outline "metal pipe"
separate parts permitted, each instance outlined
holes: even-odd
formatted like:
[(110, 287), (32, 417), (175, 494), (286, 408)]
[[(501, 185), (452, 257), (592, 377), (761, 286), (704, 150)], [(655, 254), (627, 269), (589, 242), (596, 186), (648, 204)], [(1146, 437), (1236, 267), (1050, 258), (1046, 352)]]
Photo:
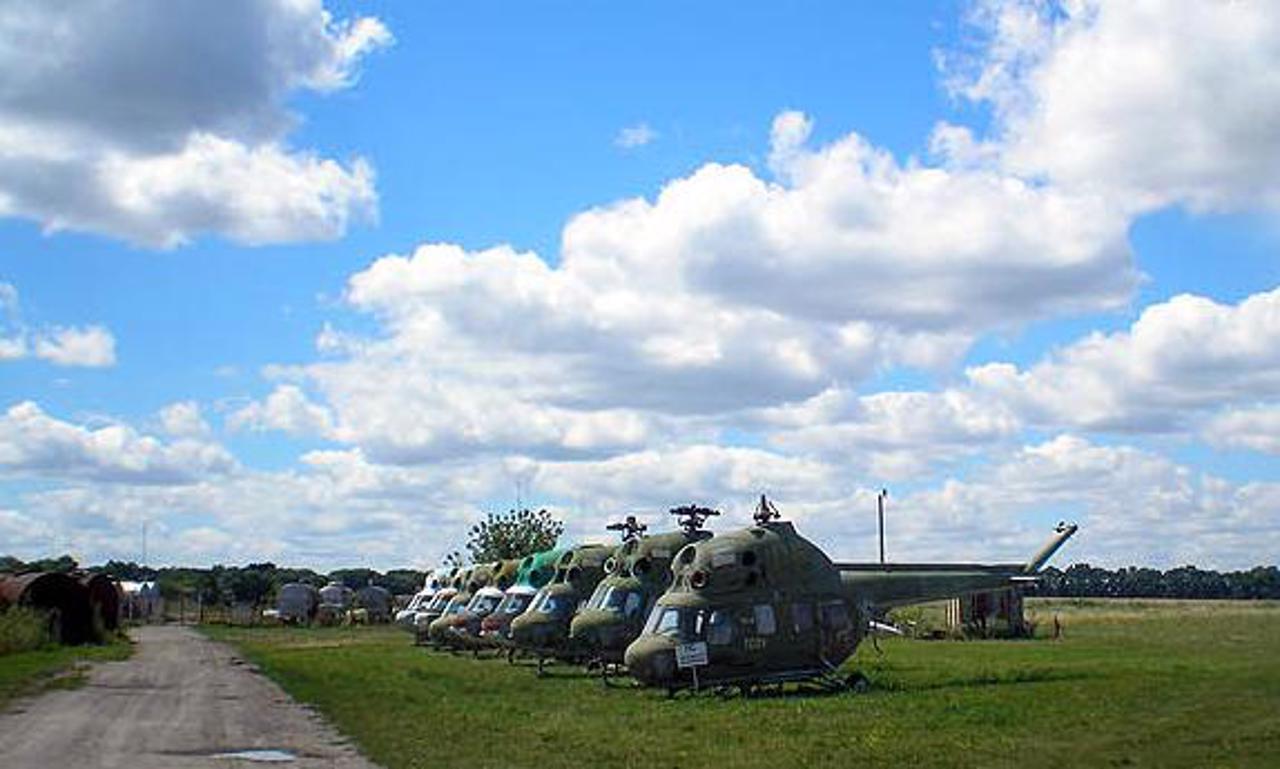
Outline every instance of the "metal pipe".
[(877, 496), (878, 512), (879, 555), (880, 564), (883, 566), (886, 562), (885, 549), (884, 524), (884, 501), (888, 494), (887, 489), (882, 488)]

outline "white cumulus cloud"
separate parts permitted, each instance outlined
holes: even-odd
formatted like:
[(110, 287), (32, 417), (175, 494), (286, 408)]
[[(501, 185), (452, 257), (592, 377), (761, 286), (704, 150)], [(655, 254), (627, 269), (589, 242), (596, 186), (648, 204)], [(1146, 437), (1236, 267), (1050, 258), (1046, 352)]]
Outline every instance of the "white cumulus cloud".
[(1146, 308), (1129, 329), (1111, 334), (1095, 333), (1054, 352), (1025, 370), (1008, 363), (994, 363), (972, 368), (966, 374), (975, 390), (997, 398), (1032, 422), (1104, 430), (1165, 432), (1191, 429), (1197, 417), (1230, 405), (1246, 405), (1275, 396), (1280, 386), (1280, 292), (1280, 288), (1252, 295), (1233, 305), (1194, 295), (1180, 295)]
[(285, 108), (286, 99), (296, 90), (330, 91), (352, 85), (362, 56), (392, 40), (386, 27), (370, 16), (336, 21), (319, 0), (233, 0), (224, 3), (90, 0), (56, 3), (19, 0), (0, 7), (0, 214), (35, 219), (47, 230), (71, 229), (101, 233), (152, 246), (171, 247), (208, 232), (249, 244), (338, 237), (351, 220), (373, 216), (377, 206), (371, 167), (359, 158), (344, 163), (290, 148), (285, 138), (298, 119)]
[(1023, 175), (1044, 177), (1063, 187), (1097, 189), (1136, 211), (1180, 202), (1198, 210), (1280, 205), (1280, 79), (1280, 6), (1271, 2), (1181, 2), (1177, 0), (1082, 0), (1025, 3), (1014, 0), (987, 0), (977, 4), (973, 17), (981, 41), (975, 51), (943, 58), (953, 89), (969, 98), (993, 105), (997, 115), (996, 151), (1004, 167)]
[(12, 476), (34, 476), (65, 480), (89, 480), (106, 483), (171, 485), (192, 483), (234, 472), (238, 464), (227, 451), (216, 444), (190, 439), (167, 443), (152, 436), (141, 434), (126, 424), (116, 422), (95, 428), (67, 422), (48, 415), (34, 402), (26, 401), (11, 406), (0, 418), (0, 473)]
[(99, 368), (112, 366), (116, 364), (115, 337), (106, 327), (97, 324), (80, 327), (71, 326), (29, 327), (23, 320), (18, 291), (12, 284), (0, 282), (0, 361), (14, 361), (34, 356), (58, 366)]

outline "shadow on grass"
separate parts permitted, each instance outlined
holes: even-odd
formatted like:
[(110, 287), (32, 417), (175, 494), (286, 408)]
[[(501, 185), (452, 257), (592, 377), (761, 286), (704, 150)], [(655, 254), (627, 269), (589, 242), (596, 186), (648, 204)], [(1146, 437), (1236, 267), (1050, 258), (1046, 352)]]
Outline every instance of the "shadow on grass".
[[(1027, 684), (1098, 678), (1099, 676), (1077, 671), (1042, 669), (1031, 669), (1002, 673), (990, 673), (956, 677), (943, 680), (914, 682), (872, 675), (866, 679), (868, 685), (866, 689), (835, 688), (803, 683), (779, 685), (750, 686), (745, 689), (737, 685), (727, 686), (709, 686), (696, 693), (686, 689), (679, 693), (685, 696), (710, 696), (725, 699), (817, 699), (833, 697), (885, 694), (903, 694), (954, 689), (1013, 686)], [(668, 699), (664, 691), (661, 698)]]

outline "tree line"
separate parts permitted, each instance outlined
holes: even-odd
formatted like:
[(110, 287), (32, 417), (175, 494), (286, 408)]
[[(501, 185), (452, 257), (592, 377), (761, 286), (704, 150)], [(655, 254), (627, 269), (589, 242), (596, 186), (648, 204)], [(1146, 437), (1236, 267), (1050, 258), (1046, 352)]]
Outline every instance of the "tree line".
[[(356, 589), (371, 583), (385, 588), (393, 594), (409, 594), (421, 589), (426, 572), (412, 569), (398, 569), (381, 572), (366, 568), (351, 568), (322, 573), (304, 568), (279, 567), (269, 562), (235, 566), (216, 565), (210, 568), (171, 567), (153, 568), (130, 562), (112, 560), (94, 569), (127, 581), (156, 581), (167, 598), (181, 595), (210, 604), (244, 603), (261, 605), (269, 601), (281, 585), (294, 581), (320, 587), (332, 580)], [(1207, 599), (1280, 599), (1280, 567), (1263, 565), (1248, 570), (1224, 572), (1182, 566), (1165, 571), (1144, 567), (1125, 567), (1112, 570), (1083, 563), (1060, 569), (1050, 566), (1043, 571), (1034, 594), (1049, 597), (1109, 597)], [(67, 555), (25, 563), (13, 557), (0, 557), (0, 571), (70, 571), (79, 565)]]
[(1165, 571), (1151, 568), (1130, 566), (1111, 570), (1082, 563), (1071, 565), (1063, 571), (1051, 566), (1044, 570), (1035, 590), (1035, 595), (1061, 597), (1116, 597), (1139, 598), (1226, 599), (1280, 599), (1280, 570), (1275, 566), (1258, 566), (1248, 570), (1224, 572), (1201, 569), (1194, 566), (1182, 566)]
[[(280, 586), (293, 582), (308, 584), (319, 588), (332, 581), (356, 589), (371, 584), (381, 586), (393, 594), (412, 594), (421, 589), (426, 575), (422, 570), (398, 569), (381, 572), (366, 568), (348, 568), (323, 573), (305, 568), (280, 567), (271, 562), (253, 563), (243, 566), (216, 565), (209, 568), (175, 567), (148, 567), (129, 561), (112, 560), (90, 570), (103, 572), (123, 581), (155, 581), (165, 598), (174, 599), (180, 597), (210, 605), (248, 604), (260, 607), (271, 602)], [(8, 556), (0, 557), (0, 572), (49, 571), (67, 572), (80, 567), (71, 556), (63, 556), (26, 562)]]
[[(280, 567), (271, 562), (251, 563), (245, 566), (216, 565), (209, 568), (172, 567), (153, 568), (130, 561), (112, 560), (91, 569), (106, 573), (122, 581), (155, 581), (164, 597), (171, 599), (181, 597), (208, 605), (248, 604), (260, 607), (269, 603), (282, 585), (295, 582), (321, 587), (330, 582), (338, 582), (354, 590), (372, 584), (385, 588), (394, 595), (412, 594), (421, 590), (427, 572), (411, 569), (394, 569), (384, 573), (368, 568), (351, 568), (322, 573), (304, 568)], [(469, 529), (464, 552), (455, 550), (444, 559), (447, 565), (460, 566), (468, 562), (483, 563), (520, 556), (553, 548), (563, 531), (563, 523), (544, 510), (515, 509), (504, 512), (491, 512)], [(70, 554), (25, 563), (11, 556), (0, 556), (0, 572), (50, 571), (67, 572), (80, 567)]]

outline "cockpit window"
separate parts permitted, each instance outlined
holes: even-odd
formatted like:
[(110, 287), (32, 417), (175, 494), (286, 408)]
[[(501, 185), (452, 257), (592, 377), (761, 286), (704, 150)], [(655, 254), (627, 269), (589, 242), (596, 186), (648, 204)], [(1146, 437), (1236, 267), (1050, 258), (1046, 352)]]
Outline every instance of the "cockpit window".
[(644, 600), (642, 595), (637, 591), (628, 591), (623, 608), (623, 615), (628, 619), (636, 617), (642, 609)]
[(428, 611), (441, 611), (448, 603), (453, 596), (443, 593), (435, 595), (427, 608)]
[(466, 609), (470, 612), (483, 615), (492, 612), (501, 600), (501, 597), (490, 595), (477, 595)]
[(702, 637), (706, 612), (698, 609), (671, 607), (656, 607), (648, 620), (645, 633), (665, 635), (681, 642), (688, 642), (698, 640)]
[(602, 603), (602, 608), (615, 612), (620, 611), (629, 591), (618, 588), (611, 588)]
[(826, 628), (834, 630), (843, 630), (848, 628), (851, 624), (845, 604), (841, 601), (834, 601), (825, 603), (821, 607), (821, 615), (822, 623)]
[(810, 630), (814, 625), (813, 605), (808, 603), (794, 603), (791, 608), (792, 617), (794, 630), (796, 634), (804, 633)]
[(660, 617), (656, 630), (657, 634), (674, 635), (678, 634), (681, 616), (681, 610), (672, 608), (670, 609), (664, 609)]
[(515, 615), (522, 613), (527, 608), (533, 596), (528, 594), (509, 594), (504, 596), (494, 612)]
[(593, 593), (586, 606), (591, 609), (599, 609), (603, 607), (608, 599), (609, 593), (615, 589), (612, 586), (601, 583)]
[(566, 601), (564, 597), (546, 592), (540, 591), (535, 598), (529, 610), (541, 612), (547, 614), (556, 615), (561, 614), (572, 608), (571, 603)]
[(776, 631), (776, 620), (772, 606), (767, 604), (760, 604), (753, 607), (756, 632), (759, 635), (773, 635)]
[(734, 625), (728, 613), (722, 610), (716, 610), (711, 613), (707, 625), (707, 642), (712, 645), (727, 645), (733, 641)]

